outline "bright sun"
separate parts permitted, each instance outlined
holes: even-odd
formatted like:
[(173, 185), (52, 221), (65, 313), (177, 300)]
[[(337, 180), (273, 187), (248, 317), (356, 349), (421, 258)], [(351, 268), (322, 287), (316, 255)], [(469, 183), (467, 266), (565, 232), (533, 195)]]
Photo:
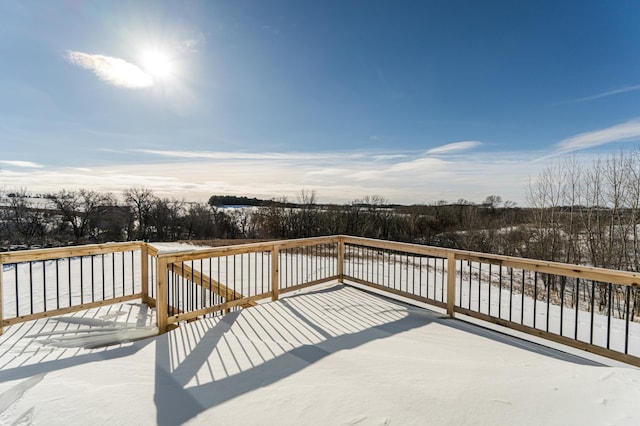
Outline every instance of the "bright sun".
[(170, 57), (163, 53), (158, 51), (151, 51), (143, 55), (142, 64), (145, 71), (154, 77), (159, 78), (165, 78), (171, 75), (173, 71), (173, 67)]

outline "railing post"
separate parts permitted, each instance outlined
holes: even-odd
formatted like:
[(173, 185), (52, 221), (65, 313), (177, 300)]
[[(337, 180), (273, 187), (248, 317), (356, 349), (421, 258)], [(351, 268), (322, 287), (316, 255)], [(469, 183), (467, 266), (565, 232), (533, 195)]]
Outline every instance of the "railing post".
[(142, 303), (148, 303), (149, 293), (149, 271), (148, 252), (148, 248), (147, 243), (141, 241), (140, 245), (141, 259), (141, 285)]
[(157, 260), (156, 287), (156, 322), (160, 334), (166, 333), (168, 330), (168, 304), (167, 295), (168, 297), (167, 263), (166, 258), (158, 256)]
[(455, 313), (454, 309), (455, 305), (456, 289), (456, 261), (454, 253), (447, 253), (447, 258), (447, 315), (454, 319)]
[(345, 237), (341, 236), (338, 239), (338, 271), (337, 269), (338, 280), (339, 284), (344, 282), (344, 238)]
[(279, 299), (279, 247), (275, 244), (272, 249), (271, 268), (272, 295), (272, 300), (275, 301)]
[(2, 294), (3, 286), (3, 259), (1, 255), (0, 258), (0, 335), (4, 334), (3, 333), (3, 298)]

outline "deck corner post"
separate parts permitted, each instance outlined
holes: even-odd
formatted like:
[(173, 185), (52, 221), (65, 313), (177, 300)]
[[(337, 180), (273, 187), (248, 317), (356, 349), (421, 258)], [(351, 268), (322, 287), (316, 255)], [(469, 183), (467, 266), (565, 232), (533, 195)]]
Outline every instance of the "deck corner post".
[(272, 300), (276, 302), (279, 298), (279, 245), (274, 245), (271, 252), (271, 271), (272, 293)]
[(156, 322), (160, 334), (165, 334), (168, 330), (168, 299), (167, 301), (168, 293), (168, 271), (166, 258), (162, 257), (158, 257), (157, 261), (156, 286)]
[(337, 272), (338, 278), (338, 282), (342, 284), (344, 281), (344, 247), (345, 249), (344, 242), (344, 236), (339, 236), (338, 239), (338, 268)]
[(3, 260), (1, 256), (0, 257), (0, 335), (4, 334), (3, 333), (3, 297), (2, 293), (3, 285)]
[(148, 258), (149, 252), (147, 243), (141, 241), (140, 246), (140, 254), (141, 258), (140, 262), (141, 272), (141, 285), (142, 303), (147, 304), (149, 299), (149, 262)]
[(456, 317), (455, 316), (455, 308), (456, 286), (456, 262), (455, 253), (447, 253), (447, 258), (447, 315), (452, 318)]

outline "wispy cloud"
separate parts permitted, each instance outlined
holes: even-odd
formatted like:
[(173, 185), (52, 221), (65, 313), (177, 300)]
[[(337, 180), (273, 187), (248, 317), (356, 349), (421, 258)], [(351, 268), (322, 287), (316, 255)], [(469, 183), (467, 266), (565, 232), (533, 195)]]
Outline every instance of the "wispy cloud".
[(190, 34), (181, 41), (180, 45), (182, 49), (191, 52), (197, 52), (201, 50), (204, 45), (206, 45), (206, 38), (202, 33), (195, 31)]
[(572, 151), (594, 147), (610, 143), (627, 141), (640, 138), (640, 118), (619, 124), (603, 129), (579, 134), (563, 140), (555, 145), (557, 148), (564, 152), (568, 151)]
[(43, 166), (39, 164), (32, 162), (28, 161), (8, 160), (2, 160), (4, 161), (0, 161), (0, 164), (4, 164), (8, 166), (11, 166), (21, 168), (42, 168)]
[(614, 95), (635, 91), (640, 90), (640, 85), (632, 85), (634, 86), (629, 86), (604, 92), (597, 94), (573, 100), (572, 103), (589, 101)]
[(391, 172), (413, 172), (422, 171), (425, 173), (431, 174), (445, 170), (446, 165), (450, 163), (437, 158), (427, 157), (421, 157), (408, 161), (404, 161), (396, 163), (388, 170)]
[(379, 195), (393, 202), (410, 204), (433, 202), (442, 199), (453, 201), (462, 198), (480, 202), (492, 193), (522, 203), (525, 183), (530, 176), (537, 174), (544, 164), (531, 162), (532, 156), (525, 153), (462, 153), (444, 158), (415, 153), (403, 155), (384, 154), (379, 152), (364, 151), (351, 153), (338, 152), (263, 154), (225, 152), (209, 153), (209, 159), (182, 153), (180, 157), (166, 157), (165, 161), (154, 161), (150, 164), (140, 155), (136, 164), (113, 164), (109, 166), (84, 165), (91, 170), (77, 168), (11, 169), (0, 169), (0, 179), (6, 187), (25, 187), (31, 191), (57, 191), (61, 188), (70, 189), (87, 188), (117, 194), (134, 185), (148, 187), (158, 195), (204, 201), (214, 194), (234, 194), (260, 197), (265, 199), (285, 197), (294, 200), (302, 189), (315, 189), (322, 202), (349, 202), (367, 195)]
[(427, 151), (426, 154), (433, 155), (446, 154), (454, 152), (462, 151), (471, 149), (481, 145), (482, 143), (478, 141), (462, 141), (448, 144), (433, 148)]
[[(173, 29), (172, 33), (172, 37), (162, 37), (163, 46), (184, 53), (190, 54), (199, 52), (206, 47), (207, 40), (203, 32), (195, 28), (182, 27)], [(157, 39), (155, 44), (159, 44)]]
[(91, 54), (75, 51), (68, 51), (66, 55), (66, 59), (73, 64), (94, 72), (96, 76), (105, 82), (112, 85), (131, 89), (136, 89), (149, 87), (154, 85), (153, 77), (136, 65), (119, 58), (95, 54)]
[(157, 150), (139, 149), (130, 151), (159, 156), (186, 159), (199, 159), (222, 160), (324, 160), (342, 158), (361, 158), (367, 154), (359, 153), (324, 153), (314, 152), (298, 153), (294, 152), (280, 153), (259, 153), (237, 152), (194, 151)]
[(374, 154), (373, 159), (377, 161), (384, 161), (400, 159), (408, 157), (407, 156), (407, 154), (378, 154), (380, 155), (375, 155)]

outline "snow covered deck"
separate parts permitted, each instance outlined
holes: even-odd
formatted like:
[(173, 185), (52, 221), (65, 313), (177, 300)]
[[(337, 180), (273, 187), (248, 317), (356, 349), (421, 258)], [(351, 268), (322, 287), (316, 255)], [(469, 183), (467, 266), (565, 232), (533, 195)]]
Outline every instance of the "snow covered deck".
[(132, 342), (91, 349), (84, 348), (153, 333), (153, 311), (143, 304), (132, 302), (9, 326), (0, 338), (0, 424), (208, 424), (290, 424), (358, 424), (362, 425), (415, 424), (537, 424), (640, 424), (640, 370), (632, 367), (609, 367), (503, 335), (429, 311), (383, 298), (344, 285), (328, 284), (247, 309), (186, 324), (166, 334)]

